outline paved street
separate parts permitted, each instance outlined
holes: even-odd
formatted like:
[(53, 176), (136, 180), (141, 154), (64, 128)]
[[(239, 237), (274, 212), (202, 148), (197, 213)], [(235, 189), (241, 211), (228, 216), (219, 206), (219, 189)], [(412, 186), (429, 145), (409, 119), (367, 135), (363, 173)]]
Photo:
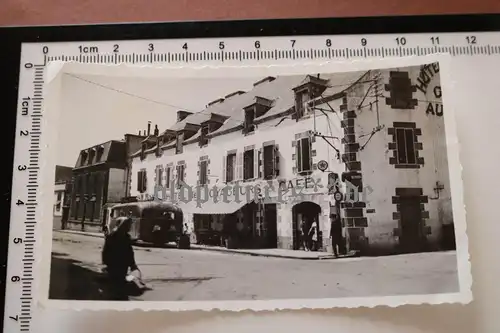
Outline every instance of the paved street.
[[(152, 286), (153, 290), (145, 293), (139, 300), (237, 300), (295, 298), (318, 298), (374, 296), (452, 292), (458, 291), (458, 283), (455, 252), (448, 252), (416, 254), (374, 258), (353, 258), (326, 260), (306, 260), (260, 257), (198, 250), (182, 250), (166, 248), (153, 248), (137, 247), (135, 251), (136, 260), (143, 273), (144, 280)], [(82, 235), (54, 232), (53, 238), (50, 297), (82, 300), (103, 299), (102, 288), (102, 277), (97, 273), (100, 268), (100, 253), (104, 239)]]

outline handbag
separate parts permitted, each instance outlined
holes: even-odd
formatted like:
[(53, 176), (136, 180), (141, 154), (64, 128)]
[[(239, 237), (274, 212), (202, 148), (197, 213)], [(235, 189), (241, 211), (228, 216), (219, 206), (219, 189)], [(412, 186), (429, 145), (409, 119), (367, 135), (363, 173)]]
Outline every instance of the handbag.
[(141, 296), (145, 291), (153, 289), (145, 283), (142, 279), (142, 272), (139, 270), (136, 271), (139, 273), (139, 277), (131, 274), (127, 275), (126, 279), (127, 285), (128, 294), (131, 296)]

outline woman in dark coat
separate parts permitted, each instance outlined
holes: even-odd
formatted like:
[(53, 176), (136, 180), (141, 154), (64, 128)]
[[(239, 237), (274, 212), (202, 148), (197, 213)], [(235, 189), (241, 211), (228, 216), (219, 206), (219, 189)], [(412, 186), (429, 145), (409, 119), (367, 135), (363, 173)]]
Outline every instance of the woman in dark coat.
[(129, 271), (135, 271), (139, 269), (135, 261), (134, 251), (132, 245), (132, 241), (129, 232), (133, 221), (128, 217), (120, 217), (117, 220), (112, 230), (111, 229), (106, 237), (102, 253), (102, 260), (104, 265), (106, 265), (113, 300), (128, 300), (127, 284), (126, 279)]

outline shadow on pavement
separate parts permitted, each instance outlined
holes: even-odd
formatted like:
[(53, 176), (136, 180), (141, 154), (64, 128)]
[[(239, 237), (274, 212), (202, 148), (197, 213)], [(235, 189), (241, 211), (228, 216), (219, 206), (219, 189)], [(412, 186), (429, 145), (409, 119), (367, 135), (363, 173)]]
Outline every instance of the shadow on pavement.
[(49, 294), (49, 299), (80, 300), (112, 300), (109, 294), (106, 290), (106, 284), (102, 274), (80, 266), (81, 262), (71, 259), (58, 257), (57, 254), (53, 253), (51, 263)]
[(197, 282), (208, 281), (214, 279), (216, 279), (216, 277), (177, 277), (175, 278), (166, 278), (158, 279), (160, 278), (152, 279), (145, 279), (146, 282), (153, 283), (157, 282), (155, 283), (161, 282), (159, 283), (172, 282)]

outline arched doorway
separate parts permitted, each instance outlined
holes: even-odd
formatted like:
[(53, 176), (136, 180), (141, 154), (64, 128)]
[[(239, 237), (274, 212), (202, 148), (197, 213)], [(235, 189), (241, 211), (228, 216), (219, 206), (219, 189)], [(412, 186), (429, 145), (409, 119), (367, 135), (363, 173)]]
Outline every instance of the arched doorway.
[(292, 211), (293, 219), (292, 223), (293, 233), (293, 249), (298, 250), (302, 248), (302, 243), (301, 234), (299, 229), (299, 225), (301, 220), (305, 220), (306, 224), (306, 230), (310, 230), (309, 229), (313, 221), (316, 221), (318, 226), (318, 241), (319, 247), (322, 247), (321, 230), (319, 220), (320, 215), (321, 211), (321, 207), (317, 204), (313, 202), (306, 201), (297, 204), (293, 206)]

